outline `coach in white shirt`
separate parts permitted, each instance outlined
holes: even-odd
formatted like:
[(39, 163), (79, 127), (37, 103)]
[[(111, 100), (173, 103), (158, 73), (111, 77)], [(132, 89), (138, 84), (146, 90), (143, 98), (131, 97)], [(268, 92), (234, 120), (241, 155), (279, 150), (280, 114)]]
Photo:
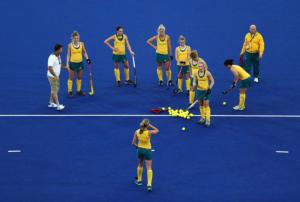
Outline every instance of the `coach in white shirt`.
[(55, 108), (58, 110), (62, 110), (64, 109), (64, 105), (61, 105), (59, 102), (58, 95), (60, 84), (60, 80), (59, 78), (61, 70), (61, 67), (68, 69), (65, 65), (61, 64), (61, 59), (60, 55), (62, 52), (62, 45), (58, 44), (54, 46), (54, 53), (51, 54), (48, 59), (48, 69), (47, 76), (50, 84), (51, 90), (50, 98), (48, 107), (51, 108)]

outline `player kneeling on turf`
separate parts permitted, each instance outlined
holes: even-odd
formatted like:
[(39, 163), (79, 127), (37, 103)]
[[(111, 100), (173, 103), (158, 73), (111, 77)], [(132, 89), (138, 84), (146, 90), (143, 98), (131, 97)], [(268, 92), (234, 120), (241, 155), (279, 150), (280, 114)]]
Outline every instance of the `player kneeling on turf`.
[(48, 70), (47, 75), (51, 90), (50, 98), (48, 107), (51, 108), (55, 108), (58, 110), (62, 110), (64, 109), (64, 105), (62, 105), (59, 103), (58, 94), (60, 85), (60, 81), (59, 77), (60, 75), (61, 67), (68, 69), (66, 66), (61, 64), (61, 59), (60, 55), (62, 52), (62, 45), (58, 44), (54, 46), (54, 53), (51, 54), (48, 59)]
[(150, 124), (150, 122), (148, 119), (144, 119), (140, 124), (140, 128), (136, 131), (133, 138), (132, 143), (137, 149), (138, 164), (137, 171), (137, 178), (135, 183), (139, 186), (143, 185), (142, 184), (142, 179), (143, 167), (144, 161), (146, 161), (147, 173), (147, 178), (148, 182), (147, 185), (147, 189), (148, 191), (152, 191), (152, 179), (153, 175), (152, 168), (152, 156), (151, 137), (152, 135), (156, 135), (159, 131), (157, 128)]
[(200, 107), (200, 112), (201, 118), (199, 122), (200, 124), (204, 124), (207, 128), (208, 127), (210, 126), (210, 122), (211, 110), (209, 104), (209, 99), (211, 92), (211, 90), (214, 85), (214, 79), (211, 73), (205, 68), (205, 64), (203, 62), (199, 62), (198, 65), (198, 72), (194, 75), (193, 82), (193, 91), (197, 90), (196, 91), (196, 97), (199, 101)]
[[(233, 59), (226, 59), (224, 63), (225, 67), (226, 67), (231, 71), (234, 76), (234, 79), (232, 84), (231, 89), (235, 88), (238, 82), (241, 81), (240, 84), (240, 93), (239, 104), (236, 106), (232, 108), (235, 110), (241, 110), (239, 111), (245, 110), (246, 91), (250, 86), (251, 81), (250, 78), (251, 78), (250, 74), (245, 71), (242, 67), (233, 64)], [(225, 91), (225, 93), (223, 92), (225, 95), (226, 93)]]

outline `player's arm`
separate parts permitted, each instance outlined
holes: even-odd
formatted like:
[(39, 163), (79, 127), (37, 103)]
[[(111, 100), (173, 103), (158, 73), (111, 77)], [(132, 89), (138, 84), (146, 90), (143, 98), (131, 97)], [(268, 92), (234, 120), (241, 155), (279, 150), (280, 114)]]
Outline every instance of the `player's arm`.
[(246, 50), (247, 38), (247, 34), (246, 34), (242, 48), (240, 55), (243, 55), (244, 54)]
[(210, 82), (209, 89), (212, 89), (215, 83), (215, 81), (211, 73), (208, 71), (207, 74), (209, 81)]
[(137, 136), (135, 131), (132, 141), (132, 145), (136, 147), (138, 147), (137, 142)]
[(191, 48), (189, 46), (187, 52), (188, 56), (186, 62), (186, 64), (189, 64), (190, 58)]
[(197, 81), (197, 76), (195, 75), (193, 75), (193, 82), (192, 91), (195, 91), (196, 89), (197, 82), (196, 79)]
[(151, 37), (151, 38), (147, 40), (147, 44), (156, 50), (157, 48), (154, 44), (153, 46), (153, 41), (157, 39), (157, 36), (155, 36)]
[(176, 47), (175, 52), (175, 59), (178, 63), (178, 47)]
[(259, 43), (259, 58), (261, 59), (263, 56), (264, 51), (265, 47), (265, 45), (263, 37), (261, 36)]
[(134, 56), (135, 53), (133, 52), (130, 44), (129, 41), (128, 37), (127, 36), (125, 41), (127, 48), (132, 56)]
[(68, 68), (69, 66), (69, 64), (71, 52), (71, 44), (69, 44), (68, 47), (67, 53), (66, 64)]
[(106, 39), (105, 38), (104, 44), (108, 46), (112, 51), (117, 51), (117, 49), (113, 47), (110, 43), (110, 42), (114, 40), (114, 35), (111, 36)]
[(168, 41), (168, 46), (169, 54), (172, 61), (173, 59), (172, 48), (171, 44), (171, 40), (170, 36), (167, 37)]
[(149, 130), (150, 128), (149, 133), (149, 135), (154, 135), (158, 134), (159, 131), (158, 128), (157, 128), (151, 124), (149, 124)]
[(86, 60), (88, 64), (91, 64), (91, 60), (90, 60), (85, 46), (83, 42), (82, 43), (83, 49), (83, 53)]
[(239, 80), (239, 78), (237, 72), (231, 69), (231, 71), (234, 76), (233, 83), (232, 82), (232, 87), (235, 87)]

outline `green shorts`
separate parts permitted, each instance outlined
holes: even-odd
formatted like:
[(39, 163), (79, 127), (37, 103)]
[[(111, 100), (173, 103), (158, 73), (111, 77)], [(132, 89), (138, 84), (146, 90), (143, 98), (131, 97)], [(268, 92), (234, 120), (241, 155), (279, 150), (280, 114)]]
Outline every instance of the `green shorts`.
[(162, 54), (156, 53), (156, 62), (159, 63), (165, 63), (169, 61), (170, 61), (170, 57), (169, 54)]
[(151, 149), (138, 148), (137, 151), (137, 155), (138, 159), (152, 160), (152, 153)]
[(79, 71), (84, 69), (84, 67), (83, 62), (76, 63), (74, 62), (69, 62), (69, 66), (71, 70), (75, 72), (79, 72)]
[(209, 100), (210, 96), (211, 95), (207, 95), (207, 91), (205, 90), (198, 90), (197, 88), (196, 93), (196, 99), (198, 99), (200, 101)]
[(129, 60), (127, 59), (126, 55), (117, 55), (113, 54), (112, 58), (115, 64), (116, 63), (124, 63)]
[[(189, 66), (178, 66), (177, 70), (178, 68), (178, 76), (179, 76), (183, 77), (181, 76), (186, 75), (189, 73)], [(181, 73), (179, 75), (179, 73), (181, 69)]]
[(240, 88), (245, 89), (250, 87), (251, 79), (251, 77), (248, 78), (244, 80), (241, 80), (240, 83)]

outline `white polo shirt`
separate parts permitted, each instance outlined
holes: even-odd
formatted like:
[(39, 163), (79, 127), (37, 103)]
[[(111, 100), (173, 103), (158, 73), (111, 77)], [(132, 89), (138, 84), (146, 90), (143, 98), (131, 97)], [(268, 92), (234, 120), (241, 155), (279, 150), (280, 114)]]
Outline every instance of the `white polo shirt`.
[[(53, 70), (57, 77), (59, 77), (61, 70), (61, 60), (60, 56), (58, 57), (53, 53), (49, 56), (48, 61), (48, 68), (50, 65), (53, 69)], [(54, 77), (50, 72), (48, 69), (47, 75), (48, 77), (52, 77), (52, 78)]]

